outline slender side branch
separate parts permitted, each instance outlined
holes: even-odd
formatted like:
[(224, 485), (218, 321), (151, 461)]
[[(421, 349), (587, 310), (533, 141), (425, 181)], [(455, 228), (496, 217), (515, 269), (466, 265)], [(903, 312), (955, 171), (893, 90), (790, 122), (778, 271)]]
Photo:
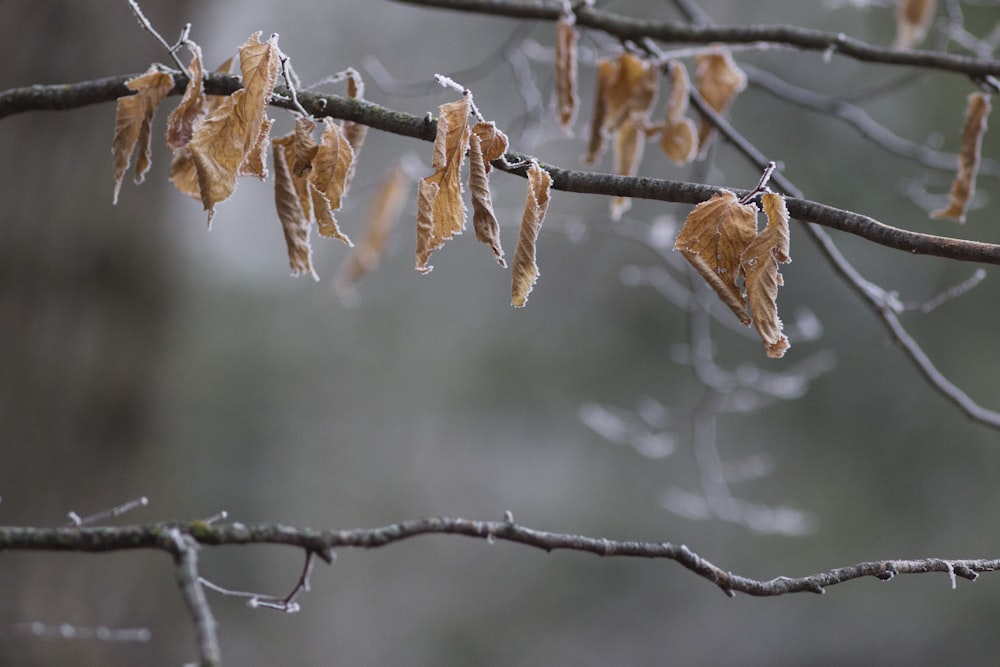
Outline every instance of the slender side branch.
[[(887, 580), (898, 574), (938, 572), (973, 580), (981, 573), (1000, 570), (1000, 559), (940, 559), (934, 558), (869, 561), (799, 577), (779, 577), (764, 581), (733, 574), (704, 559), (686, 546), (663, 542), (624, 541), (537, 530), (516, 524), (509, 514), (503, 521), (481, 521), (442, 517), (411, 520), (377, 528), (317, 531), (272, 524), (247, 525), (243, 524), (165, 523), (117, 527), (69, 528), (0, 527), (0, 550), (95, 552), (134, 549), (158, 549), (168, 551), (177, 558), (180, 583), (189, 604), (204, 595), (197, 581), (196, 543), (207, 546), (255, 544), (282, 544), (305, 549), (329, 561), (334, 548), (379, 548), (421, 535), (449, 534), (494, 541), (508, 541), (548, 551), (565, 550), (589, 553), (604, 557), (623, 557), (672, 560), (716, 585), (732, 598), (737, 592), (761, 598), (803, 592), (824, 593), (826, 587), (869, 576)], [(205, 647), (214, 636), (214, 623), (209, 617), (195, 616), (200, 626), (199, 642)], [(209, 608), (200, 602), (195, 607), (203, 614)], [(202, 656), (213, 655), (206, 647)]]
[[(641, 20), (582, 5), (575, 9), (577, 25), (600, 30), (623, 40), (641, 41), (645, 37), (665, 42), (706, 44), (716, 42), (732, 44), (763, 43), (788, 45), (804, 50), (839, 53), (860, 61), (941, 70), (964, 74), (977, 79), (1000, 75), (1000, 61), (928, 51), (895, 49), (872, 45), (841, 33), (834, 33), (788, 25), (739, 25), (735, 26), (693, 25), (670, 21)], [(518, 0), (395, 0), (401, 3), (524, 19), (557, 21), (561, 10), (561, 3), (553, 2), (544, 5)]]

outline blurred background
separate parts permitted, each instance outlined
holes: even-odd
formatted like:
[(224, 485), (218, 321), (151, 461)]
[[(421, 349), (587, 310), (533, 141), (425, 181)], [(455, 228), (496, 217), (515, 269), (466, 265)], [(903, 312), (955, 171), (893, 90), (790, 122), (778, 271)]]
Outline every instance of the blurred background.
[[(379, 271), (362, 279), (350, 306), (332, 288), (348, 248), (313, 236), (319, 282), (291, 277), (270, 183), (245, 178), (207, 231), (201, 205), (171, 189), (162, 130), (172, 97), (157, 116), (151, 173), (140, 187), (127, 180), (112, 207), (113, 104), (10, 116), (0, 126), (0, 524), (54, 526), (144, 495), (151, 501), (119, 522), (201, 519), (226, 510), (231, 520), (329, 528), (372, 527), (435, 514), (497, 520), (507, 511), (530, 528), (611, 538), (680, 542), (733, 573), (769, 580), (882, 558), (996, 557), (1000, 434), (971, 422), (933, 391), (889, 339), (879, 321), (834, 273), (796, 226), (779, 305), (793, 344), (783, 360), (767, 360), (759, 340), (712, 322), (710, 348), (736, 390), (708, 391), (691, 370), (691, 334), (704, 320), (659, 292), (692, 285), (668, 248), (689, 207), (638, 200), (620, 222), (611, 223), (605, 198), (556, 192), (539, 243), (540, 279), (524, 310), (509, 307), (510, 276), (469, 231), (434, 254), (428, 277), (413, 271), (415, 196), (412, 191)], [(820, 595), (732, 599), (672, 562), (627, 561), (435, 535), (368, 552), (341, 551), (335, 566), (318, 565), (298, 615), (248, 609), (243, 600), (209, 594), (228, 665), (965, 664), (990, 661), (999, 647), (990, 619), (1000, 603), (1000, 579), (984, 575), (976, 584), (936, 575), (850, 582)], [(581, 36), (580, 113), (570, 137), (553, 120), (552, 26), (381, 2), (155, 2), (141, 5), (155, 26), (171, 42), (188, 21), (210, 68), (226, 59), (253, 31), (274, 32), (306, 84), (352, 66), (366, 79), (368, 100), (418, 116), (455, 97), (432, 80), (446, 73), (473, 90), (480, 110), (510, 134), (514, 148), (567, 168), (580, 168), (593, 97), (593, 60), (618, 46), (592, 31)], [(177, 665), (195, 659), (193, 631), (163, 553), (100, 554), (5, 553), (0, 560), (0, 663), (10, 665), (103, 664)], [(965, 226), (927, 218), (926, 210), (944, 204), (952, 175), (889, 154), (834, 118), (797, 108), (751, 84), (731, 108), (730, 119), (811, 198), (908, 229), (997, 243), (995, 178), (985, 175)], [(169, 58), (135, 20), (126, 4), (5, 1), (0, 8), (10, 44), (0, 89), (140, 72)], [(956, 151), (970, 82), (961, 77), (858, 64), (842, 57), (778, 50), (738, 53), (736, 59), (828, 95), (853, 99), (878, 122), (916, 143)], [(1000, 286), (990, 267), (978, 288), (928, 314), (906, 313), (903, 322), (947, 376), (987, 407), (1000, 408), (995, 347)], [(891, 3), (704, 0), (703, 10), (720, 23), (796, 23), (889, 46), (896, 32)], [(838, 245), (864, 275), (909, 303), (922, 303), (970, 277), (978, 267), (902, 253), (834, 232)], [(301, 553), (275, 546), (202, 550), (202, 575), (226, 588), (284, 596), (300, 575)], [(405, 155), (429, 172), (430, 144), (370, 131), (339, 224), (356, 238), (384, 174)], [(727, 145), (717, 146), (711, 166), (675, 167), (650, 143), (639, 173), (749, 189), (760, 175)], [(36, 637), (25, 624), (147, 629), (149, 641), (124, 643)], [(513, 254), (525, 181), (498, 173), (491, 178), (505, 248)], [(1000, 19), (995, 3), (963, 3), (965, 26), (976, 37), (991, 35)], [(673, 4), (615, 1), (604, 8), (635, 17), (680, 18)], [(291, 115), (275, 108), (275, 135), (291, 128)], [(983, 155), (997, 157), (1000, 140), (988, 132)]]

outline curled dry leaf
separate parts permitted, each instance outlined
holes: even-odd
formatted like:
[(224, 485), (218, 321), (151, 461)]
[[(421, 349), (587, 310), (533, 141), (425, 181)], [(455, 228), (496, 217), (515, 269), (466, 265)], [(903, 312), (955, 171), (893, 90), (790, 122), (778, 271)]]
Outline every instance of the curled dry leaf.
[(313, 133), (316, 124), (309, 118), (300, 116), (297, 120), (295, 125), (293, 147), (294, 161), (291, 166), (293, 175), (297, 177), (303, 177), (308, 175), (312, 168), (312, 164), (319, 149), (319, 144), (314, 140)]
[[(614, 173), (625, 176), (632, 176), (636, 175), (644, 150), (646, 136), (644, 130), (644, 120), (638, 115), (634, 115), (620, 125), (615, 136), (614, 153)], [(631, 198), (618, 196), (612, 198), (610, 205), (610, 216), (612, 220), (619, 220), (623, 214), (631, 208)]]
[(577, 34), (575, 28), (575, 15), (570, 12), (561, 14), (557, 24), (557, 32), (555, 50), (555, 76), (557, 109), (560, 125), (565, 131), (569, 130), (575, 118), (579, 101), (577, 94)]
[(466, 218), (466, 208), (462, 199), (461, 168), (469, 142), (470, 131), (468, 118), (469, 112), (469, 101), (464, 98), (440, 106), (432, 163), (436, 173), (420, 180), (418, 187), (418, 200), (416, 242), (416, 269), (422, 273), (429, 273), (433, 267), (427, 264), (430, 255), (447, 241), (464, 230)]
[(363, 276), (374, 271), (384, 254), (391, 233), (406, 201), (410, 188), (410, 179), (403, 168), (397, 165), (389, 172), (373, 198), (361, 239), (341, 267), (335, 280), (335, 289), (343, 296), (347, 295), (351, 287)]
[(312, 265), (312, 250), (309, 239), (311, 226), (310, 221), (302, 207), (300, 197), (293, 182), (293, 176), (287, 160), (288, 152), (286, 148), (294, 144), (295, 132), (272, 140), (276, 209), (283, 231), (286, 243), (290, 267), (294, 276), (305, 274), (311, 275), (315, 281), (319, 279)]
[(778, 287), (784, 283), (777, 264), (790, 262), (788, 214), (783, 197), (774, 193), (766, 193), (762, 198), (762, 204), (768, 220), (767, 225), (750, 243), (741, 255), (741, 268), (745, 277), (746, 296), (755, 327), (764, 343), (768, 357), (780, 358), (789, 347), (789, 343), (782, 331), (783, 325), (778, 315), (776, 303)]
[(949, 207), (931, 212), (931, 218), (950, 218), (963, 223), (974, 192), (981, 155), (982, 140), (987, 126), (987, 121), (991, 108), (989, 96), (977, 92), (969, 94), (960, 148), (958, 169), (950, 191)]
[(115, 182), (113, 201), (116, 205), (124, 173), (128, 168), (133, 153), (139, 144), (139, 149), (135, 169), (135, 183), (142, 183), (151, 163), (151, 125), (156, 108), (173, 87), (174, 83), (171, 74), (158, 70), (154, 65), (145, 73), (126, 82), (126, 86), (132, 90), (137, 91), (135, 95), (119, 98), (117, 102), (114, 139), (112, 148)]
[(470, 168), (469, 185), (472, 197), (473, 209), (473, 225), (477, 240), (490, 246), (500, 267), (507, 267), (499, 236), (499, 226), (494, 213), (488, 180), (491, 160), (499, 158), (507, 151), (507, 137), (491, 122), (479, 122), (473, 126), (470, 137)]
[(512, 306), (523, 308), (539, 274), (536, 259), (536, 249), (537, 237), (546, 212), (550, 197), (551, 176), (533, 161), (526, 173), (528, 183), (526, 200), (517, 244), (512, 263)]
[(588, 149), (583, 159), (586, 164), (594, 164), (603, 153), (605, 137), (616, 131), (633, 116), (646, 119), (656, 97), (659, 78), (659, 69), (656, 63), (624, 52), (616, 61), (601, 59), (597, 65), (597, 88)]
[(735, 313), (742, 323), (749, 326), (752, 320), (746, 311), (746, 303), (737, 282), (740, 271), (740, 257), (756, 235), (756, 219), (757, 207), (752, 204), (741, 204), (733, 192), (724, 190), (696, 207), (687, 218), (675, 242), (674, 249), (680, 251), (688, 261), (715, 291), (725, 304)]
[[(345, 120), (341, 123), (341, 128), (353, 151), (355, 159), (351, 166), (345, 179), (344, 190), (345, 195), (353, 179), (357, 159), (365, 139), (368, 127), (360, 123)], [(364, 99), (364, 83), (360, 74), (353, 68), (348, 68), (345, 73), (347, 77), (348, 98), (353, 99)]]
[(347, 177), (354, 159), (354, 153), (341, 128), (329, 118), (324, 118), (324, 130), (309, 173), (308, 179), (313, 211), (315, 215), (319, 231), (322, 236), (341, 240), (349, 246), (353, 245), (349, 238), (342, 233), (332, 213), (341, 207)]
[[(167, 142), (174, 150), (169, 172), (169, 179), (179, 191), (201, 201), (197, 172), (190, 151), (187, 146), (193, 135), (194, 128), (201, 119), (214, 111), (228, 98), (221, 96), (208, 96), (204, 94), (200, 48), (190, 42), (189, 47), (196, 52), (189, 67), (191, 76), (180, 106), (173, 112), (168, 120)], [(227, 59), (215, 72), (228, 73), (231, 69), (233, 58)], [(184, 102), (190, 97), (194, 100), (189, 105)]]
[(239, 50), (244, 88), (233, 93), (195, 127), (189, 147), (197, 172), (202, 201), (211, 222), (216, 205), (229, 198), (235, 189), (236, 178), (239, 173), (267, 174), (263, 164), (262, 152), (270, 125), (266, 118), (266, 112), (276, 80), (281, 53), (277, 45), (277, 37), (273, 36), (265, 43), (259, 42), (260, 32), (253, 34)]
[(923, 41), (934, 15), (936, 7), (936, 0), (898, 0), (896, 12), (897, 36), (894, 44), (896, 48), (912, 48)]
[(689, 91), (690, 83), (686, 68), (678, 61), (671, 61), (669, 65), (671, 73), (671, 88), (666, 107), (666, 116), (660, 146), (663, 151), (675, 164), (684, 165), (693, 160), (697, 154), (698, 146), (694, 123), (686, 116), (689, 104)]
[[(713, 52), (696, 56), (696, 86), (698, 91), (712, 109), (721, 114), (729, 107), (737, 94), (745, 88), (747, 81), (746, 75), (733, 61), (730, 51), (725, 47), (717, 46)], [(698, 134), (698, 144), (703, 155), (707, 149), (708, 143), (714, 131), (714, 126), (706, 119), (702, 117)]]

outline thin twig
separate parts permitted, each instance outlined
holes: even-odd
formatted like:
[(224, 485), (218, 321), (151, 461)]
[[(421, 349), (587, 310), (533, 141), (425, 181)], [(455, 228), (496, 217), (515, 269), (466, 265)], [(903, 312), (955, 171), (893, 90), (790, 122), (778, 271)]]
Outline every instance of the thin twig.
[(187, 68), (180, 59), (176, 52), (178, 48), (183, 42), (187, 40), (190, 30), (190, 24), (187, 24), (181, 35), (180, 41), (174, 45), (170, 45), (153, 27), (151, 23), (143, 13), (136, 0), (126, 0), (137, 19), (141, 27), (151, 34), (166, 50), (182, 72), (188, 72)]
[(221, 653), (218, 640), (216, 623), (203, 590), (199, 573), (197, 555), (199, 544), (189, 533), (183, 533), (179, 528), (173, 527), (164, 531), (168, 538), (167, 548), (173, 552), (175, 557), (177, 582), (194, 623), (200, 663), (201, 667), (218, 667), (221, 663)]

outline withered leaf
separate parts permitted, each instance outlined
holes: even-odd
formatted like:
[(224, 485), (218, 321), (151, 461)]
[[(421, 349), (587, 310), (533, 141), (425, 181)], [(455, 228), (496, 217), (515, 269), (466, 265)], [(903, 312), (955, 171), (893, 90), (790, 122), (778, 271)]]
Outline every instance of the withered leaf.
[(353, 150), (340, 127), (329, 118), (324, 118), (324, 130), (308, 176), (313, 208), (321, 236), (339, 239), (352, 246), (350, 239), (342, 233), (333, 216), (333, 212), (341, 207), (347, 177), (354, 158)]
[(309, 240), (311, 224), (303, 209), (299, 195), (293, 183), (293, 177), (287, 161), (286, 144), (294, 140), (294, 133), (272, 140), (276, 208), (285, 238), (290, 266), (293, 276), (304, 274), (311, 275), (315, 281), (319, 279), (312, 265), (312, 250)]
[[(745, 88), (747, 80), (745, 73), (736, 65), (729, 50), (722, 46), (716, 46), (711, 53), (697, 55), (695, 59), (696, 63), (696, 86), (698, 91), (712, 109), (721, 114), (727, 110), (737, 94)], [(701, 118), (697, 141), (703, 155), (706, 152), (709, 140), (714, 132), (714, 127), (707, 119)]]
[(605, 137), (616, 131), (631, 117), (636, 116), (646, 119), (656, 97), (659, 79), (659, 69), (655, 62), (643, 59), (628, 53), (623, 53), (614, 61), (604, 59), (597, 62), (597, 89), (588, 150), (583, 159), (586, 164), (594, 164), (603, 152)]
[(556, 102), (560, 125), (565, 131), (569, 130), (575, 118), (579, 101), (577, 94), (577, 34), (575, 28), (575, 16), (571, 13), (560, 15), (557, 25), (557, 32), (555, 48), (555, 68)]
[[(345, 120), (342, 123), (341, 128), (353, 151), (355, 160), (351, 165), (345, 180), (344, 189), (345, 194), (353, 179), (358, 156), (365, 140), (368, 127), (361, 123)], [(352, 99), (364, 99), (364, 83), (360, 74), (353, 68), (348, 68), (345, 73), (347, 77), (348, 97)]]
[(186, 146), (174, 150), (168, 174), (169, 178), (175, 187), (182, 193), (199, 200), (201, 199), (197, 172), (190, 152)]
[(778, 287), (784, 283), (777, 264), (790, 262), (788, 214), (783, 197), (774, 193), (765, 193), (762, 198), (762, 204), (768, 220), (767, 225), (751, 242), (741, 255), (741, 268), (745, 277), (746, 296), (755, 327), (764, 343), (768, 357), (780, 358), (789, 347), (788, 339), (782, 332), (783, 325), (778, 315), (776, 303)]
[(969, 95), (968, 99), (959, 155), (958, 170), (951, 186), (949, 207), (931, 212), (931, 218), (950, 218), (963, 223), (974, 193), (981, 155), (982, 140), (987, 127), (987, 121), (991, 108), (989, 96), (976, 92)]
[(490, 245), (500, 266), (507, 267), (499, 238), (499, 228), (494, 211), (482, 151), (480, 138), (474, 134), (470, 138), (470, 168), (469, 185), (472, 197), (473, 209), (473, 224), (477, 240)]
[(469, 112), (469, 101), (465, 98), (440, 106), (432, 163), (436, 173), (421, 180), (418, 187), (418, 199), (416, 245), (416, 270), (422, 273), (429, 273), (433, 267), (427, 264), (430, 255), (447, 241), (464, 230), (466, 219), (466, 208), (462, 199), (461, 168), (469, 142), (470, 131), (468, 118)]
[(363, 236), (342, 265), (335, 280), (335, 288), (342, 297), (347, 295), (351, 287), (363, 276), (376, 268), (384, 254), (391, 232), (395, 225), (405, 203), (410, 189), (410, 179), (398, 164), (389, 172), (373, 198), (364, 227)]
[(747, 312), (743, 295), (737, 284), (740, 268), (740, 257), (756, 235), (756, 219), (757, 207), (752, 204), (741, 204), (734, 192), (723, 190), (718, 194), (696, 206), (687, 218), (675, 241), (674, 249), (680, 251), (723, 301), (737, 316), (743, 324), (750, 325), (751, 319)]
[(151, 163), (151, 125), (155, 110), (174, 85), (172, 76), (168, 73), (158, 70), (154, 65), (145, 73), (126, 82), (126, 86), (132, 90), (137, 91), (135, 95), (118, 98), (116, 111), (115, 130), (112, 149), (115, 181), (113, 201), (116, 205), (124, 173), (128, 167), (137, 144), (139, 148), (135, 169), (135, 183), (142, 183)]
[(187, 146), (192, 136), (194, 126), (198, 119), (203, 115), (206, 98), (204, 91), (202, 56), (200, 47), (193, 42), (188, 42), (188, 47), (192, 54), (192, 58), (188, 67), (189, 80), (180, 104), (170, 113), (167, 121), (166, 142), (171, 149), (176, 150)]
[(898, 0), (896, 11), (897, 35), (895, 43), (895, 48), (912, 48), (923, 41), (934, 15), (936, 6), (936, 0)]
[(311, 171), (313, 162), (319, 149), (319, 145), (314, 139), (312, 134), (316, 124), (308, 117), (300, 116), (296, 121), (294, 133), (292, 173), (297, 177), (306, 176)]
[(231, 95), (196, 126), (189, 147), (198, 175), (199, 187), (203, 204), (209, 215), (209, 224), (214, 214), (215, 206), (230, 197), (235, 189), (237, 175), (241, 172), (264, 174), (262, 151), (270, 124), (266, 118), (266, 112), (276, 80), (281, 53), (277, 46), (277, 36), (272, 36), (265, 44), (259, 41), (260, 31), (253, 34), (239, 50), (244, 88)]
[[(635, 176), (644, 151), (646, 134), (643, 127), (644, 123), (641, 117), (634, 115), (620, 125), (615, 136), (614, 155), (614, 173), (626, 176)], [(631, 198), (618, 196), (612, 198), (610, 205), (610, 216), (612, 220), (619, 220), (623, 214), (631, 208)]]
[(698, 146), (694, 123), (686, 116), (689, 104), (689, 90), (690, 84), (686, 68), (678, 61), (671, 61), (669, 65), (671, 73), (671, 89), (666, 108), (666, 117), (660, 144), (662, 150), (675, 164), (683, 165), (688, 163), (696, 157)]
[(526, 200), (517, 244), (512, 263), (512, 307), (523, 307), (537, 279), (539, 272), (536, 261), (536, 247), (537, 239), (548, 205), (550, 197), (551, 176), (533, 161), (527, 172), (528, 183)]

